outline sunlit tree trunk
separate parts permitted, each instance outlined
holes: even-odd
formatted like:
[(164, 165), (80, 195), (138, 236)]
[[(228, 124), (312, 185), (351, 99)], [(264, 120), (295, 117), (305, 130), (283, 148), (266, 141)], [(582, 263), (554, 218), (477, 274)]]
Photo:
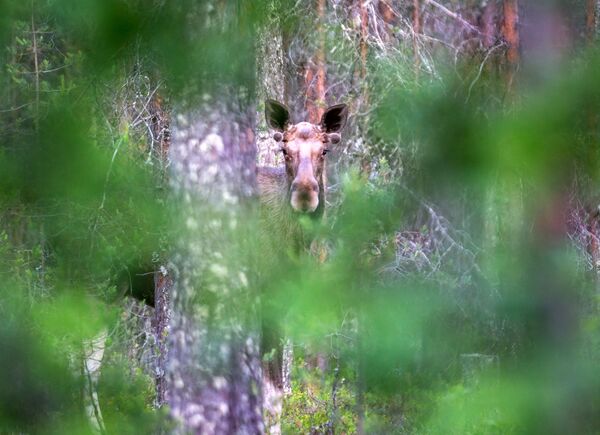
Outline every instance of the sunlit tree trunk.
[(588, 42), (594, 39), (595, 35), (596, 19), (596, 0), (586, 0), (585, 9), (586, 24), (585, 28), (586, 38)]
[(173, 262), (177, 270), (172, 291), (172, 310), (168, 342), (167, 383), (166, 399), (172, 417), (180, 424), (178, 433), (227, 434), (254, 434), (263, 432), (259, 343), (260, 335), (257, 308), (257, 297), (251, 289), (255, 283), (247, 255), (250, 250), (248, 243), (256, 237), (251, 233), (253, 212), (249, 198), (254, 195), (255, 163), (254, 116), (249, 104), (232, 98), (226, 99), (227, 91), (219, 90), (220, 100), (204, 98), (201, 107), (193, 113), (179, 114), (174, 128), (170, 153), (173, 170), (173, 186), (181, 201), (181, 237)]
[(585, 32), (587, 41), (592, 42), (597, 38), (598, 28), (598, 14), (600, 6), (600, 2), (597, 0), (586, 0), (586, 9), (585, 13), (586, 19), (586, 28)]
[(520, 48), (519, 23), (519, 13), (518, 0), (503, 0), (503, 14), (504, 18), (503, 29), (503, 35), (507, 48), (506, 56), (507, 64), (507, 71), (506, 75), (507, 85), (507, 89), (510, 95), (514, 92), (514, 82), (520, 59)]
[(83, 386), (83, 401), (87, 418), (94, 433), (105, 434), (106, 432), (98, 395), (98, 391), (97, 387), (101, 372), (101, 367), (106, 347), (107, 330), (103, 329), (95, 338), (84, 342), (82, 347), (83, 353), (83, 364), (82, 368)]
[[(358, 0), (359, 5), (360, 17), (360, 36), (359, 45), (361, 65), (360, 78), (363, 82), (366, 79), (367, 73), (368, 37), (369, 35), (369, 24), (367, 6), (365, 0)], [(365, 95), (365, 99), (364, 103), (366, 104), (368, 99)]]
[(316, 52), (306, 65), (305, 76), (306, 103), (307, 121), (318, 124), (325, 109), (326, 74), (325, 65), (326, 60), (325, 55), (325, 37), (323, 28), (326, 9), (326, 0), (317, 0), (316, 6), (317, 22), (315, 34), (318, 39), (318, 46)]
[[(360, 54), (360, 68), (359, 72), (355, 74), (354, 80), (358, 85), (357, 87), (359, 91), (354, 106), (356, 111), (364, 111), (366, 107), (369, 107), (370, 94), (369, 93), (368, 66), (369, 44), (371, 27), (377, 26), (377, 22), (369, 23), (369, 12), (368, 7), (370, 3), (366, 0), (357, 0), (358, 15), (360, 22), (358, 49)], [(377, 3), (377, 13), (386, 19), (393, 20), (393, 13), (390, 6), (384, 0)], [(367, 158), (363, 158), (361, 162), (361, 173), (366, 179), (371, 171), (371, 161)], [(383, 33), (385, 40), (389, 39), (387, 33)], [(363, 135), (359, 132), (359, 136)]]

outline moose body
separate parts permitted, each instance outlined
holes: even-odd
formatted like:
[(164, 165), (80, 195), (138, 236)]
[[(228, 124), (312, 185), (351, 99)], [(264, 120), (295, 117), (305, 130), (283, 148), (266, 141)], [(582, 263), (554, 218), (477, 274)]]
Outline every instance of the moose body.
[(262, 243), (266, 244), (269, 252), (277, 256), (281, 255), (286, 250), (290, 253), (299, 253), (306, 244), (301, 226), (298, 217), (289, 204), (289, 193), (290, 187), (287, 175), (284, 168), (260, 167), (257, 170), (257, 182), (260, 198), (260, 209), (262, 224)]
[[(260, 197), (262, 238), (266, 273), (278, 273), (288, 270), (288, 261), (300, 255), (312, 242), (304, 231), (300, 221), (301, 216), (317, 221), (324, 216), (326, 187), (325, 164), (326, 156), (332, 146), (341, 140), (339, 132), (344, 126), (347, 118), (347, 107), (343, 104), (330, 107), (324, 113), (319, 125), (303, 122), (293, 124), (288, 109), (282, 104), (272, 100), (267, 100), (265, 113), (268, 126), (276, 132), (272, 136), (279, 144), (285, 163), (282, 167), (257, 167), (257, 183)], [(263, 366), (265, 407), (271, 421), (269, 433), (278, 433), (284, 384), (282, 349), (283, 336), (281, 325), (282, 310), (275, 301), (279, 298), (265, 297), (263, 308), (263, 330), (262, 351), (271, 356)]]

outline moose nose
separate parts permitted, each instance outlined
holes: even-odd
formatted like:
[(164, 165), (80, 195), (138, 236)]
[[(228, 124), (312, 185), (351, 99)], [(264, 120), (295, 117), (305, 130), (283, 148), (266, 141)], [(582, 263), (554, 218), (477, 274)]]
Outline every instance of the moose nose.
[(291, 192), (308, 193), (312, 193), (310, 192), (319, 193), (319, 185), (315, 179), (306, 179), (302, 180), (294, 180), (291, 186)]

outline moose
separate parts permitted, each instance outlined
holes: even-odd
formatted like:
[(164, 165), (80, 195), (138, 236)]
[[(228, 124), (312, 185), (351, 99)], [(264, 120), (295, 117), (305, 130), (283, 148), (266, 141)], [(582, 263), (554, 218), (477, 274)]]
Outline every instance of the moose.
[[(286, 257), (296, 257), (309, 247), (310, 240), (304, 233), (300, 218), (305, 217), (317, 221), (324, 217), (326, 185), (326, 157), (332, 146), (340, 142), (341, 138), (340, 132), (346, 124), (348, 112), (345, 104), (334, 105), (325, 110), (318, 125), (307, 122), (292, 123), (289, 109), (284, 105), (274, 100), (267, 100), (265, 110), (267, 126), (274, 130), (273, 138), (280, 146), (280, 151), (284, 157), (284, 167), (257, 167), (257, 183), (260, 201), (263, 233), (262, 242), (266, 244), (264, 251), (269, 253), (275, 260), (269, 267), (277, 269), (285, 269)], [(263, 307), (263, 338), (262, 343), (263, 353), (273, 356), (263, 364), (265, 406), (269, 419), (273, 419), (270, 433), (279, 433), (278, 422), (281, 412), (281, 399), (284, 387), (282, 335), (280, 325), (280, 310), (267, 300)]]
[(305, 238), (299, 222), (299, 216), (304, 215), (316, 220), (321, 219), (325, 209), (326, 177), (325, 166), (326, 156), (332, 145), (339, 143), (341, 139), (340, 132), (346, 124), (347, 116), (347, 106), (343, 103), (326, 108), (318, 125), (307, 122), (292, 123), (290, 113), (286, 106), (274, 100), (267, 100), (265, 109), (266, 123), (274, 132), (273, 137), (280, 145), (280, 150), (284, 157), (285, 167), (257, 167), (257, 178), (262, 214), (268, 225), (269, 230), (275, 234), (271, 239), (276, 241), (275, 251), (285, 249), (296, 254), (306, 248), (308, 242)]

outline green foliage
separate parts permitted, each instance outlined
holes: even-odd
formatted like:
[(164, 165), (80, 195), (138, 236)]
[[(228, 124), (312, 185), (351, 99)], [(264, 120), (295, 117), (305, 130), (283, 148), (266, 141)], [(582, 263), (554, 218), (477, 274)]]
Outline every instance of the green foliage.
[[(328, 428), (335, 428), (336, 432), (343, 433), (356, 433), (356, 396), (347, 379), (334, 379), (334, 375), (329, 372), (326, 376), (316, 367), (310, 367), (303, 356), (295, 360), (291, 395), (285, 398), (282, 421), (282, 432), (291, 434), (296, 433), (321, 433), (326, 432)], [(333, 407), (333, 387), (335, 383), (336, 407)]]
[[(0, 329), (0, 343), (4, 350), (0, 359), (0, 428), (9, 432), (26, 430), (31, 433), (58, 433), (64, 430), (71, 430), (75, 433), (82, 433), (84, 421), (77, 404), (80, 390), (79, 381), (69, 366), (69, 361), (63, 357), (65, 350), (72, 344), (72, 340), (65, 340), (65, 333), (62, 327), (62, 319), (38, 316), (38, 312), (45, 311), (43, 302), (32, 306), (33, 299), (19, 281), (5, 280), (0, 287), (0, 295), (3, 301), (0, 312), (3, 318), (3, 325)], [(53, 303), (54, 307), (45, 307), (50, 311), (58, 309), (62, 315), (68, 310)], [(78, 328), (74, 331), (68, 331), (70, 337), (82, 331)]]
[(100, 398), (100, 404), (107, 431), (111, 433), (121, 433), (126, 434), (149, 433), (157, 432), (161, 427), (168, 429), (164, 412), (156, 412), (153, 406), (154, 388), (154, 383), (152, 378), (138, 369), (132, 372), (129, 362), (125, 359), (119, 362), (110, 364), (102, 373), (98, 389), (98, 394)]

